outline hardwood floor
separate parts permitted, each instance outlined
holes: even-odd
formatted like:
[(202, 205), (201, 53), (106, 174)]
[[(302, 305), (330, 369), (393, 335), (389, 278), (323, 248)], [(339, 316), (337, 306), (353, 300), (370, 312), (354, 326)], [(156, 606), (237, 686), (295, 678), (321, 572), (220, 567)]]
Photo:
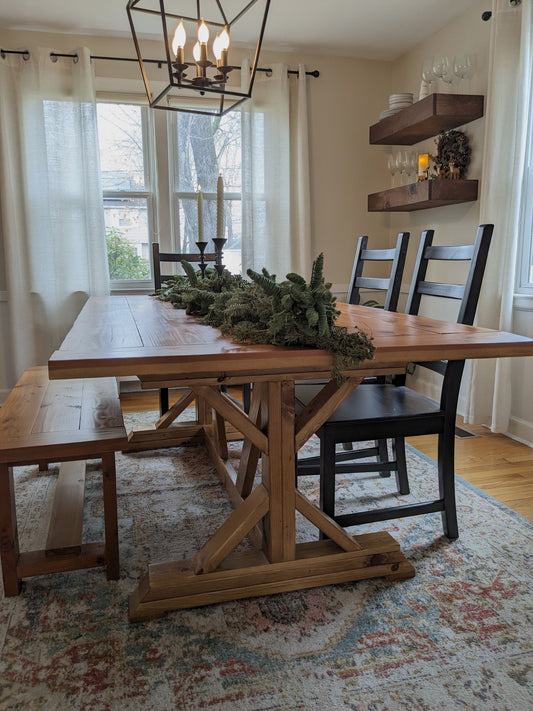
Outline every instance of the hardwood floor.
[[(487, 428), (467, 425), (463, 427), (478, 436), (466, 439), (456, 439), (456, 472), (465, 479), (533, 522), (533, 449), (503, 435), (491, 433)], [(157, 393), (149, 391), (141, 392), (122, 393), (121, 400), (124, 412), (133, 412), (157, 410), (159, 406)], [(410, 444), (434, 460), (437, 456), (437, 437), (432, 435), (408, 439)], [(457, 423), (463, 428), (462, 421)]]

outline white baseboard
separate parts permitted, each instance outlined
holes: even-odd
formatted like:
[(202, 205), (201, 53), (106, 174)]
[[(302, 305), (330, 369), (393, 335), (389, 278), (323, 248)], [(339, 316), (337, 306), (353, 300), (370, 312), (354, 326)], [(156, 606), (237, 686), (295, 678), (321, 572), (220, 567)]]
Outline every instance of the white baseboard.
[(509, 424), (509, 429), (506, 435), (517, 441), (530, 447), (533, 447), (533, 423), (515, 417), (511, 417), (511, 420)]

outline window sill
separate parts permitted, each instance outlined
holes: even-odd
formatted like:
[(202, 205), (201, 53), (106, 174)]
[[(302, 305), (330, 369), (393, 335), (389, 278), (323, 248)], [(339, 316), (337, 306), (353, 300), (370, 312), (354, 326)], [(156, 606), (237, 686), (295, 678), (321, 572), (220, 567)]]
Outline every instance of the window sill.
[(533, 311), (533, 294), (514, 294), (513, 301), (513, 309), (519, 311)]
[(110, 291), (111, 295), (150, 295), (154, 293), (154, 287), (132, 286), (134, 287), (112, 287)]

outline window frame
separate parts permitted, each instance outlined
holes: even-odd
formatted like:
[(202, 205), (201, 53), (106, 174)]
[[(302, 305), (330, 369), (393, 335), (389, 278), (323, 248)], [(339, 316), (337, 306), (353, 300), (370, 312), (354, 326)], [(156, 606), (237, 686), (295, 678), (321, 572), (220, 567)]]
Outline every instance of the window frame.
[[(141, 109), (145, 183), (148, 189), (143, 191), (102, 191), (102, 201), (107, 197), (137, 197), (147, 200), (147, 212), (150, 268), (151, 274), (150, 279), (126, 280), (110, 280), (110, 289), (112, 294), (135, 293), (151, 293), (154, 288), (152, 256), (151, 244), (159, 241), (162, 251), (180, 252), (179, 199), (196, 199), (197, 192), (178, 191), (177, 160), (177, 132), (178, 112), (150, 109), (144, 97), (119, 93), (97, 92), (96, 103), (120, 104), (137, 106)], [(224, 192), (224, 200), (243, 202), (242, 189), (241, 192)], [(217, 200), (217, 192), (203, 192), (204, 201)], [(241, 137), (243, 131), (241, 115)], [(243, 251), (241, 243), (241, 260)]]
[(102, 202), (107, 198), (138, 198), (146, 200), (150, 273), (150, 277), (146, 279), (140, 279), (122, 280), (110, 279), (110, 289), (112, 293), (151, 292), (154, 287), (151, 246), (154, 241), (158, 241), (159, 229), (159, 209), (158, 186), (160, 178), (157, 172), (156, 149), (156, 137), (154, 112), (143, 102), (131, 100), (125, 100), (123, 96), (118, 97), (102, 96), (96, 96), (96, 104), (134, 105), (139, 107), (141, 114), (141, 119), (143, 150), (144, 182), (145, 190), (139, 191), (102, 190)]

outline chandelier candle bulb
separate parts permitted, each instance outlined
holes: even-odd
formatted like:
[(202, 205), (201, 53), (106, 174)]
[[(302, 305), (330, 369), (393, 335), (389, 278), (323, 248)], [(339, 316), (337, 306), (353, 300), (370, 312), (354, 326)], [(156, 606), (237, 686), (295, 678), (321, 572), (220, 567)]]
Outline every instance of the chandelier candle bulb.
[(223, 180), (221, 172), (219, 172), (217, 183), (217, 238), (223, 238), (224, 234), (224, 199), (223, 195), (224, 191)]
[(186, 34), (185, 30), (182, 19), (176, 28), (172, 44), (172, 49), (174, 54), (176, 58), (176, 63), (180, 65), (184, 65), (184, 49), (186, 41)]
[(199, 184), (198, 189), (198, 242), (204, 242), (204, 236), (203, 238), (204, 233), (203, 226), (203, 196), (201, 187)]

